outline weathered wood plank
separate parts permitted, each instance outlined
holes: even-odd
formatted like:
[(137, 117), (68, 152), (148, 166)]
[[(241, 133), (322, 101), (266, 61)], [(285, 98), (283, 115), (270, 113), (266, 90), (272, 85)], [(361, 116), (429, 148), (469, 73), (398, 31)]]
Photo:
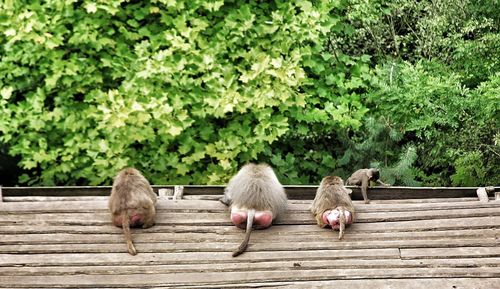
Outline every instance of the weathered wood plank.
[[(94, 265), (112, 265), (131, 264), (135, 265), (156, 264), (171, 264), (200, 263), (209, 264), (216, 262), (234, 262), (235, 259), (230, 254), (223, 252), (189, 252), (187, 253), (144, 253), (133, 256), (126, 253), (111, 253), (105, 254), (93, 253), (71, 254), (0, 254), (0, 266), (14, 266), (18, 265), (27, 266), (65, 266), (86, 265), (90, 262)], [(399, 259), (399, 249), (370, 249), (368, 250), (336, 250), (314, 251), (286, 251), (264, 252), (248, 252), (238, 257), (238, 261), (243, 262), (248, 262), (284, 260), (321, 259), (325, 260), (334, 259), (347, 259), (351, 258), (360, 259), (383, 259), (394, 258)]]
[[(444, 228), (454, 229), (463, 228), (479, 228), (500, 227), (500, 216), (496, 215), (488, 216), (492, 214), (498, 214), (498, 210), (487, 208), (483, 209), (473, 209), (476, 215), (483, 210), (487, 211), (480, 217), (469, 217), (466, 215), (460, 215), (461, 218), (453, 218), (453, 216), (449, 216), (445, 218), (438, 218), (432, 216), (422, 217), (416, 220), (411, 220), (413, 218), (404, 214), (400, 215), (403, 221), (386, 219), (381, 219), (376, 217), (370, 219), (369, 213), (360, 213), (356, 222), (351, 226), (357, 230), (367, 230), (371, 231), (390, 230), (397, 231), (420, 230), (426, 230)], [(11, 225), (15, 224), (32, 225), (38, 224), (47, 225), (51, 224), (54, 225), (69, 224), (80, 225), (109, 225), (109, 213), (80, 213), (76, 214), (66, 213), (26, 214), (11, 214), (3, 215), (0, 219), (0, 225)], [(231, 223), (226, 213), (197, 213), (196, 218), (196, 226), (231, 226)], [(160, 225), (193, 225), (192, 215), (188, 213), (163, 213), (161, 212), (157, 214), (156, 223)], [(289, 212), (285, 217), (277, 220), (274, 224), (281, 225), (307, 224), (312, 225), (315, 223), (311, 215), (307, 214), (297, 215)]]
[(9, 275), (16, 276), (57, 275), (90, 274), (102, 275), (109, 274), (145, 274), (201, 272), (241, 272), (252, 271), (295, 270), (299, 268), (303, 270), (330, 269), (357, 268), (363, 269), (406, 268), (465, 268), (498, 267), (500, 264), (500, 258), (465, 258), (463, 259), (424, 259), (412, 260), (390, 259), (372, 259), (368, 260), (348, 259), (338, 259), (333, 262), (330, 260), (301, 260), (261, 262), (252, 262), (244, 263), (244, 265), (236, 259), (232, 262), (218, 262), (211, 263), (209, 267), (205, 264), (174, 264), (166, 265), (160, 264), (136, 266), (132, 264), (125, 264), (122, 266), (95, 266), (90, 262), (85, 266), (48, 266), (36, 267), (32, 266), (14, 267), (0, 267), (0, 276), (5, 276)]
[[(411, 289), (420, 288), (439, 288), (468, 289), (472, 288), (477, 289), (485, 289), (500, 288), (500, 278), (443, 278), (439, 279), (435, 278), (421, 278), (411, 279), (397, 279), (343, 280), (313, 281), (315, 282), (304, 281), (286, 282), (276, 282), (260, 283), (256, 282), (248, 283), (210, 286), (205, 285), (201, 287), (192, 285), (188, 287), (176, 286), (176, 288), (294, 288), (298, 289), (303, 288), (338, 288), (361, 289), (386, 288)], [(153, 287), (159, 289), (167, 287), (155, 287)]]
[[(35, 243), (38, 238), (62, 240), (71, 240), (84, 242), (88, 240), (96, 243), (100, 240), (111, 242), (111, 235), (116, 235), (121, 237), (123, 233), (120, 229), (110, 225), (106, 226), (85, 226), (79, 225), (57, 226), (15, 225), (13, 226), (0, 226), (0, 234), (6, 235), (0, 238), (0, 244), (17, 244), (25, 240), (31, 240)], [(181, 226), (157, 225), (147, 229), (133, 230), (134, 240), (140, 242), (147, 240), (154, 242), (178, 242), (188, 240), (197, 240), (201, 242), (209, 241), (213, 242), (223, 240), (232, 241), (241, 239), (242, 230), (232, 226), (224, 227), (193, 228), (192, 226)], [(500, 238), (500, 230), (490, 229), (469, 229), (436, 231), (422, 231), (417, 234), (413, 232), (362, 232), (348, 227), (347, 232), (349, 241), (378, 240), (412, 240), (419, 239), (423, 240), (473, 238)], [(281, 241), (285, 242), (297, 240), (310, 241), (330, 240), (335, 233), (329, 229), (308, 225), (301, 225), (290, 228), (275, 226), (265, 230), (257, 230), (252, 233), (253, 239), (265, 241)], [(47, 233), (49, 237), (43, 237)]]
[(325, 269), (307, 270), (263, 271), (214, 273), (179, 273), (111, 275), (85, 275), (81, 274), (70, 276), (53, 276), (49, 275), (39, 276), (0, 276), (0, 283), (16, 288), (30, 286), (36, 286), (45, 287), (50, 286), (73, 287), (83, 287), (128, 286), (166, 285), (227, 284), (246, 282), (251, 282), (255, 280), (262, 282), (285, 281), (304, 281), (329, 280), (334, 279), (338, 280), (353, 279), (404, 278), (432, 278), (477, 277), (494, 278), (500, 276), (500, 267), (487, 267), (485, 268), (413, 268), (412, 270), (395, 268), (396, 269)]
[[(359, 249), (409, 248), (445, 248), (468, 247), (483, 247), (500, 246), (500, 240), (493, 238), (471, 238), (444, 240), (414, 240), (410, 242), (406, 240), (365, 241), (352, 241), (347, 238), (338, 241), (337, 234), (332, 233), (329, 240), (318, 241), (304, 240), (276, 240), (272, 242), (253, 239), (248, 247), (246, 252), (271, 251), (278, 251), (282, 250), (293, 251), (330, 250)], [(79, 253), (118, 253), (127, 251), (122, 236), (112, 236), (107, 240), (87, 240), (58, 240), (48, 239), (44, 241), (25, 240), (13, 245), (0, 245), (0, 253), (23, 254)], [(143, 253), (197, 252), (230, 252), (239, 246), (244, 236), (240, 236), (240, 240), (229, 240), (225, 239), (215, 242), (201, 242), (201, 240), (172, 243), (164, 240), (155, 243), (144, 235), (143, 242), (138, 242), (138, 238), (134, 238), (136, 248), (138, 252)]]
[[(402, 212), (361, 212), (357, 214), (356, 223), (390, 222), (420, 220), (443, 219), (480, 217), (500, 216), (500, 208), (470, 208), (468, 209), (432, 210), (426, 211)], [(87, 222), (94, 225), (101, 225), (109, 223), (109, 212), (100, 211), (100, 212), (58, 213), (14, 214), (12, 213), (1, 215), (0, 224), (21, 223), (36, 223), (41, 222), (45, 224), (66, 223), (78, 223)], [(157, 212), (157, 224), (193, 224), (193, 213), (185, 212), (172, 212), (161, 210)], [(200, 225), (206, 224), (211, 225), (230, 225), (229, 212), (196, 212), (196, 223)], [(315, 224), (312, 216), (309, 212), (297, 211), (288, 211), (281, 217), (274, 222), (277, 224)]]
[[(8, 202), (0, 203), (0, 214), (11, 213), (18, 214), (48, 212), (107, 212), (107, 197), (105, 200), (95, 201), (62, 201), (40, 202)], [(500, 208), (500, 201), (492, 201), (486, 204), (474, 201), (456, 201), (421, 203), (408, 203), (400, 201), (397, 203), (375, 203), (365, 204), (362, 202), (354, 202), (355, 207), (358, 212), (372, 212), (387, 211), (402, 212), (415, 211), (438, 210), (463, 209), (472, 208)], [(162, 211), (162, 210), (180, 212), (196, 212), (200, 211), (207, 212), (228, 212), (227, 207), (217, 201), (183, 200), (176, 201), (168, 200), (159, 200), (156, 206), (157, 210)], [(295, 203), (290, 200), (288, 210), (293, 212), (298, 211), (308, 212), (311, 201), (306, 201), (303, 203)]]
[(493, 247), (471, 247), (449, 248), (435, 248), (407, 249), (401, 249), (401, 258), (406, 259), (431, 258), (454, 257), (460, 257), (464, 258), (475, 257), (496, 257), (500, 256), (500, 246), (495, 246)]

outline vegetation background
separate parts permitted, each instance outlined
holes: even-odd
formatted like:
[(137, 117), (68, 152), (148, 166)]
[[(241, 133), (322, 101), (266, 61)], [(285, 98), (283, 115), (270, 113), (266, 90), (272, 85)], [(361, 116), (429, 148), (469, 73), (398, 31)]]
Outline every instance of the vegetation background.
[(322, 176), (333, 173), (345, 178), (356, 169), (369, 166), (380, 167), (385, 180), (395, 185), (470, 186), (500, 184), (500, 4), (497, 0), (414, 0), (256, 1), (155, 0), (147, 1), (100, 0), (91, 1), (61, 0), (43, 1), (3, 0), (0, 6), (0, 185), (109, 185), (117, 171), (126, 166), (138, 167), (154, 184), (223, 184), (242, 164), (252, 161), (272, 164), (284, 184), (317, 184)]

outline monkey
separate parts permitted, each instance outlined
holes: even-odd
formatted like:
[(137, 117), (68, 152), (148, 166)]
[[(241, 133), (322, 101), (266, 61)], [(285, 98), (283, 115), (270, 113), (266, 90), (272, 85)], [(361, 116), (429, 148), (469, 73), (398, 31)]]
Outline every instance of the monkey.
[(366, 203), (367, 205), (370, 201), (367, 196), (367, 189), (369, 185), (370, 181), (375, 182), (384, 186), (391, 186), (384, 183), (380, 180), (380, 174), (379, 170), (370, 168), (372, 169), (360, 169), (356, 171), (347, 179), (346, 183), (349, 185), (354, 185), (361, 186), (361, 189), (365, 205)]
[(231, 220), (234, 225), (241, 229), (246, 229), (245, 235), (244, 239), (238, 248), (233, 252), (232, 256), (235, 257), (243, 253), (247, 247), (253, 227), (257, 229), (264, 229), (270, 227), (273, 221), (287, 209), (287, 196), (283, 187), (276, 176), (272, 168), (266, 164), (259, 164), (249, 163), (242, 167), (230, 180), (224, 192), (224, 196), (220, 201), (229, 206), (231, 211)]
[(345, 188), (342, 178), (335, 176), (325, 176), (322, 180), (318, 188), (310, 209), (315, 218), (318, 225), (323, 228), (329, 225), (335, 230), (339, 229), (339, 239), (343, 238), (345, 226), (350, 224), (354, 221), (355, 215), (354, 207), (351, 199), (349, 195), (352, 191), (349, 189)]
[(147, 179), (137, 170), (133, 168), (127, 168), (120, 171), (117, 175), (114, 180), (108, 205), (112, 222), (115, 226), (122, 227), (128, 251), (132, 255), (138, 254), (132, 242), (130, 227), (137, 227), (148, 228), (154, 225), (156, 213), (155, 206), (157, 199), (156, 195)]

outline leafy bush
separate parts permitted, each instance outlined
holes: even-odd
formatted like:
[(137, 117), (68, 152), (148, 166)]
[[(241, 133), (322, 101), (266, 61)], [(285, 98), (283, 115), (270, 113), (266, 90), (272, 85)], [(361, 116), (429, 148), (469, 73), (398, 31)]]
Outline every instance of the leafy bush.
[[(350, 93), (362, 85), (362, 78), (368, 68), (365, 59), (359, 61), (346, 56), (333, 64), (332, 55), (324, 52), (323, 45), (330, 30), (338, 25), (341, 2), (319, 1), (171, 1), (167, 0), (130, 2), (122, 0), (89, 2), (56, 0), (47, 2), (9, 1), (0, 3), (0, 52), (3, 56), (0, 62), (0, 70), (5, 72), (0, 76), (0, 141), (8, 145), (10, 154), (22, 157), (19, 165), (30, 172), (21, 176), (20, 182), (31, 184), (108, 184), (116, 171), (126, 166), (134, 166), (144, 171), (153, 183), (224, 183), (241, 163), (257, 159), (269, 161), (277, 140), (289, 134), (309, 135), (318, 128), (329, 131), (334, 129), (359, 126), (364, 110), (357, 95)], [(278, 154), (270, 161), (278, 166), (277, 159), (288, 154)], [(300, 168), (293, 168), (291, 174), (301, 175)]]

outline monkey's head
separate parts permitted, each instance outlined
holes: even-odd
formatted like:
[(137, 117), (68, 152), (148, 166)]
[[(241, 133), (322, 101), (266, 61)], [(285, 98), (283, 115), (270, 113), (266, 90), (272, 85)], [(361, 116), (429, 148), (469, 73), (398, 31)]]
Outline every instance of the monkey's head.
[(371, 169), (371, 175), (370, 179), (376, 181), (374, 180), (378, 180), (380, 177), (380, 173), (378, 169)]
[(323, 178), (320, 185), (344, 185), (343, 179), (337, 176), (331, 175), (333, 176), (327, 176)]

